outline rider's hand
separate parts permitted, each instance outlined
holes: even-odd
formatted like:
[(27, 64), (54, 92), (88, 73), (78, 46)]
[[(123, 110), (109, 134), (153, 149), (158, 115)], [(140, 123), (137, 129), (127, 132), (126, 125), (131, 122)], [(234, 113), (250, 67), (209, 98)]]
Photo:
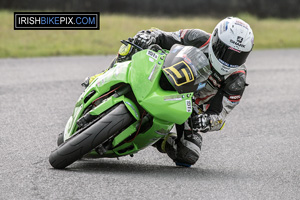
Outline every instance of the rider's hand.
[(152, 34), (151, 36), (151, 31), (144, 31), (144, 30), (139, 32), (134, 36), (133, 40), (134, 38), (134, 43), (136, 44), (144, 49), (148, 48), (150, 45), (155, 43), (156, 41), (155, 37)]
[(192, 117), (192, 121), (193, 129), (196, 129), (202, 132), (206, 132), (210, 130), (211, 128), (211, 119), (209, 115), (207, 114), (199, 114), (201, 115), (197, 115)]

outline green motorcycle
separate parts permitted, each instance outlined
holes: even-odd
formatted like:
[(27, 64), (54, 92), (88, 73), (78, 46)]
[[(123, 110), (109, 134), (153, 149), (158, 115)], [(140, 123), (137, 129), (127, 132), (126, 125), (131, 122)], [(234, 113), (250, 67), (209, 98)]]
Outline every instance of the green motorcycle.
[(85, 90), (79, 98), (76, 104), (72, 115), (69, 119), (62, 134), (58, 138), (58, 147), (49, 155), (49, 162), (54, 168), (63, 169), (84, 156), (103, 157), (119, 157), (128, 155), (132, 155), (164, 138), (171, 130), (175, 124), (183, 124), (191, 115), (193, 108), (192, 98), (194, 91), (201, 87), (211, 73), (211, 69), (206, 56), (199, 49), (189, 46), (175, 45), (168, 51), (163, 49), (157, 45), (152, 45), (147, 49), (142, 50), (140, 47), (128, 41), (121, 41), (125, 44), (135, 49), (136, 53), (132, 56), (131, 60), (117, 63), (109, 70), (102, 75), (96, 78)]

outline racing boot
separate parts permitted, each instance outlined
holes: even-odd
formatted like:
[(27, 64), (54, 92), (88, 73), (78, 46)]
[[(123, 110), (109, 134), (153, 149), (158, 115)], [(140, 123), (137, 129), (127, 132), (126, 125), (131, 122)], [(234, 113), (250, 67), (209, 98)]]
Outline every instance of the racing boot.
[(198, 133), (194, 133), (190, 130), (184, 130), (184, 134), (183, 135), (177, 143), (177, 152), (176, 157), (177, 158), (173, 159), (177, 166), (181, 166), (188, 167), (195, 164), (199, 158), (202, 144), (202, 136)]
[(170, 133), (166, 136), (164, 140), (161, 140), (156, 143), (155, 146), (161, 153), (167, 153), (168, 156), (174, 161), (177, 166), (189, 167), (194, 164), (196, 163), (199, 158), (201, 149), (202, 142), (202, 138), (200, 134), (198, 133), (192, 133), (192, 131), (186, 130), (185, 129), (183, 134), (181, 138), (177, 140), (177, 135), (174, 133)]

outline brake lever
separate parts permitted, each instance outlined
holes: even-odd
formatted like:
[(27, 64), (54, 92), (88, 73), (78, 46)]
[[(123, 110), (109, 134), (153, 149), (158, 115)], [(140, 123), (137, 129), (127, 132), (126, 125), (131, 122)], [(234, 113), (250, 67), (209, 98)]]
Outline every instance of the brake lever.
[(142, 49), (143, 51), (143, 48), (131, 42), (125, 40), (121, 40), (121, 44), (122, 43), (127, 46), (129, 44), (136, 48), (137, 49), (141, 51)]

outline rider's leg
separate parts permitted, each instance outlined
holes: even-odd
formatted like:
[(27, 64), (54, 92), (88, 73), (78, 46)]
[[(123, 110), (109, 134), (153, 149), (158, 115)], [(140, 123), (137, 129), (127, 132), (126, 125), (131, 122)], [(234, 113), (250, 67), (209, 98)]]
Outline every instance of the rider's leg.
[(164, 140), (162, 141), (157, 142), (155, 145), (160, 152), (166, 152), (171, 159), (176, 163), (176, 165), (189, 167), (194, 164), (196, 163), (200, 156), (201, 147), (202, 143), (202, 138), (200, 134), (198, 133), (194, 133), (190, 130), (186, 129), (185, 125), (178, 125), (176, 126), (177, 132), (177, 136), (173, 133), (168, 134)]

